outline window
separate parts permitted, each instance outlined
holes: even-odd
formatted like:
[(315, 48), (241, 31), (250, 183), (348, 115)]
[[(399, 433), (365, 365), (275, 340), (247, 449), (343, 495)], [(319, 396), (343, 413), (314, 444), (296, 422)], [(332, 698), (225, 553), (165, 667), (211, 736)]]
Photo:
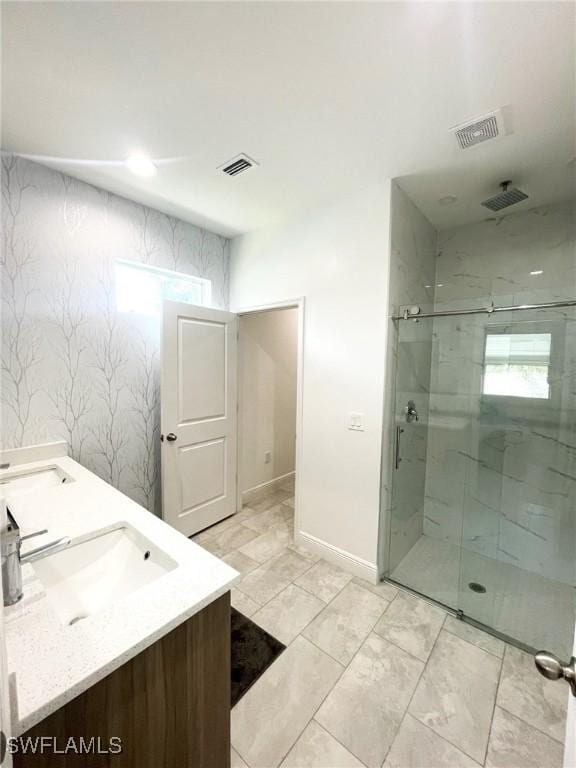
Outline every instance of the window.
[(550, 399), (550, 387), (548, 378), (550, 362), (551, 333), (513, 333), (487, 332), (485, 347), (483, 393), (489, 395), (522, 397), (527, 398)]
[(211, 300), (211, 281), (206, 279), (149, 266), (140, 263), (118, 260), (116, 264), (116, 304), (118, 311), (153, 316), (160, 316), (162, 309), (162, 302), (166, 299), (199, 305), (209, 305)]

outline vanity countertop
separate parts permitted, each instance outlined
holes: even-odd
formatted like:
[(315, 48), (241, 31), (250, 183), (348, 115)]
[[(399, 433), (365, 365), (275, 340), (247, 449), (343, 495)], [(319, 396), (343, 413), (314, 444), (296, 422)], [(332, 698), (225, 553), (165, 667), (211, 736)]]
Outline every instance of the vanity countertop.
[(47, 527), (48, 532), (22, 544), (22, 552), (30, 550), (61, 537), (70, 537), (73, 541), (126, 522), (173, 559), (178, 566), (150, 584), (113, 602), (105, 608), (71, 625), (64, 625), (56, 614), (31, 564), (23, 565), (23, 597), (16, 605), (5, 609), (5, 627), (10, 683), (16, 695), (16, 710), (13, 714), (13, 734), (20, 735), (115, 670), (229, 590), (239, 577), (236, 571), (182, 535), (70, 458), (64, 456), (16, 466), (0, 472), (0, 479), (9, 474), (56, 466), (72, 478), (73, 482), (42, 489), (11, 499), (9, 505), (23, 536)]

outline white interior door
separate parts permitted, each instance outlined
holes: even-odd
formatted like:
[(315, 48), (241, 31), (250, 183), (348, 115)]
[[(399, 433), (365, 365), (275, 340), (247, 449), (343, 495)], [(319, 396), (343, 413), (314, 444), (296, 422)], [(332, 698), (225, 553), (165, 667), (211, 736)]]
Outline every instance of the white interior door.
[(167, 300), (164, 304), (162, 341), (161, 401), (163, 516), (165, 520), (188, 537), (234, 513), (236, 509), (237, 436), (237, 316), (231, 313)]

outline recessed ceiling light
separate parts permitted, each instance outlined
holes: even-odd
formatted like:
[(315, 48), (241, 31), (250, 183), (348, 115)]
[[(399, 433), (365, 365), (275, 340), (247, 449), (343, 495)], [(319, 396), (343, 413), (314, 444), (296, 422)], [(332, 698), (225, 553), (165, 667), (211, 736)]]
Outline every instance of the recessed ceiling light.
[(136, 153), (129, 156), (126, 161), (126, 164), (130, 171), (136, 175), (143, 177), (150, 177), (155, 175), (157, 171), (156, 165), (146, 156), (142, 154)]
[(452, 195), (448, 195), (439, 199), (438, 202), (442, 205), (452, 205), (457, 202), (457, 197)]
[(439, 288), (443, 287), (443, 284), (437, 284), (438, 289)]
[(543, 274), (543, 270), (535, 270), (530, 272), (530, 275), (535, 276)]

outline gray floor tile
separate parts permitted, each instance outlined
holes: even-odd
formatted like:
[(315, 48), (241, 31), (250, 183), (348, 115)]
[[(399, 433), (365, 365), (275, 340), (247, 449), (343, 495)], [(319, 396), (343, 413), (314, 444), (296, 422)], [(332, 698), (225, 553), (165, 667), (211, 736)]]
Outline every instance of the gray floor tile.
[(217, 557), (222, 557), (228, 552), (227, 548), (216, 541), (214, 537), (210, 536), (203, 539), (202, 541), (196, 540), (195, 543), (197, 543), (203, 548), (211, 553)]
[[(566, 687), (538, 676), (532, 657), (453, 617), (447, 616), (431, 656), (427, 656), (438, 633), (436, 608), (386, 582), (375, 585), (321, 562), (321, 558), (292, 540), (293, 496), (287, 489), (259, 499), (235, 515), (191, 539), (224, 560), (244, 575), (239, 585), (232, 589), (232, 605), (290, 646), (271, 667), (233, 711), (233, 731), (244, 756), (232, 749), (232, 768), (276, 768), (283, 759), (282, 768), (359, 768), (364, 765), (387, 768), (477, 768), (486, 746), (498, 669), (506, 647), (502, 676), (487, 752), (486, 768), (561, 768), (566, 711)], [(352, 655), (372, 626), (387, 635), (391, 642), (372, 632), (352, 659)], [(339, 681), (335, 682), (344, 669), (328, 655), (350, 663)], [(317, 562), (315, 573), (304, 574)], [(313, 642), (304, 639), (309, 631)]]
[(459, 637), (500, 658), (504, 656), (505, 643), (497, 638), (461, 620), (449, 615), (444, 624), (444, 629)]
[(558, 682), (547, 680), (539, 674), (535, 667), (533, 656), (511, 646), (506, 646), (497, 703), (509, 712), (558, 741), (564, 741), (567, 705), (567, 687)]
[(281, 592), (254, 615), (253, 619), (257, 624), (286, 645), (290, 643), (312, 620), (325, 606), (323, 602), (309, 593), (294, 584), (290, 584)]
[(285, 550), (269, 560), (263, 565), (252, 571), (242, 578), (240, 585), (241, 590), (262, 606), (278, 594), (300, 575), (310, 567), (310, 562), (295, 552), (289, 550)]
[(304, 574), (297, 580), (297, 584), (325, 602), (330, 602), (352, 579), (352, 575), (338, 567), (324, 560), (320, 560), (316, 565)]
[(411, 714), (462, 751), (478, 762), (483, 763), (487, 746), (501, 663), (496, 657), (447, 632), (441, 631), (409, 709)]
[(209, 528), (199, 533), (190, 538), (193, 542), (200, 545), (204, 542), (212, 538)]
[(289, 751), (320, 704), (332, 688), (342, 672), (342, 667), (336, 662), (302, 637), (298, 637), (278, 658), (232, 710), (232, 744), (245, 761), (253, 768), (276, 768)]
[(371, 633), (318, 712), (316, 718), (333, 736), (369, 768), (380, 768), (397, 732), (424, 666), (422, 662), (376, 635)]
[(387, 582), (379, 582), (377, 585), (365, 579), (354, 577), (353, 582), (371, 591), (390, 603), (396, 596), (399, 590), (391, 584)]
[(312, 563), (315, 563), (321, 560), (321, 556), (313, 552), (306, 545), (294, 543), (289, 544), (289, 549), (296, 552), (304, 557)]
[(339, 743), (323, 728), (313, 719), (307, 727), (281, 765), (284, 768), (364, 768), (362, 763)]
[(260, 608), (260, 605), (238, 589), (233, 587), (231, 591), (231, 606), (248, 618), (251, 618), (256, 611)]
[(257, 568), (260, 564), (238, 550), (234, 550), (222, 557), (225, 562), (240, 573), (245, 574)]
[(266, 532), (273, 526), (286, 521), (286, 514), (281, 504), (279, 504), (272, 507), (267, 510), (253, 515), (244, 521), (244, 525), (261, 534)]
[(278, 489), (259, 499), (250, 502), (249, 505), (255, 512), (260, 513), (274, 506), (283, 502), (287, 499), (293, 496), (293, 492), (280, 489)]
[(479, 768), (480, 764), (462, 752), (414, 718), (408, 714), (404, 719), (386, 759), (383, 768)]
[(204, 546), (214, 546), (219, 548), (221, 555), (227, 554), (231, 551), (240, 547), (257, 538), (258, 534), (241, 523), (235, 523), (211, 538)]
[(236, 751), (232, 747), (231, 754), (231, 768), (249, 768), (245, 762)]
[(255, 532), (251, 531), (253, 540), (248, 543), (244, 546), (239, 546), (242, 553), (261, 563), (265, 562), (285, 548), (294, 540), (285, 522), (272, 526), (266, 533), (259, 535)]
[(233, 526), (238, 524), (237, 514), (234, 514), (230, 516), (206, 529), (205, 532), (212, 536), (215, 536), (223, 531), (228, 529)]
[(531, 727), (518, 718), (496, 706), (486, 762), (487, 768), (562, 768), (563, 762), (563, 745)]
[(354, 584), (348, 584), (324, 609), (303, 632), (305, 636), (344, 665), (349, 663), (386, 608), (388, 603), (367, 590)]
[(386, 639), (424, 661), (428, 659), (446, 616), (443, 610), (412, 595), (400, 590), (375, 628), (375, 631)]

